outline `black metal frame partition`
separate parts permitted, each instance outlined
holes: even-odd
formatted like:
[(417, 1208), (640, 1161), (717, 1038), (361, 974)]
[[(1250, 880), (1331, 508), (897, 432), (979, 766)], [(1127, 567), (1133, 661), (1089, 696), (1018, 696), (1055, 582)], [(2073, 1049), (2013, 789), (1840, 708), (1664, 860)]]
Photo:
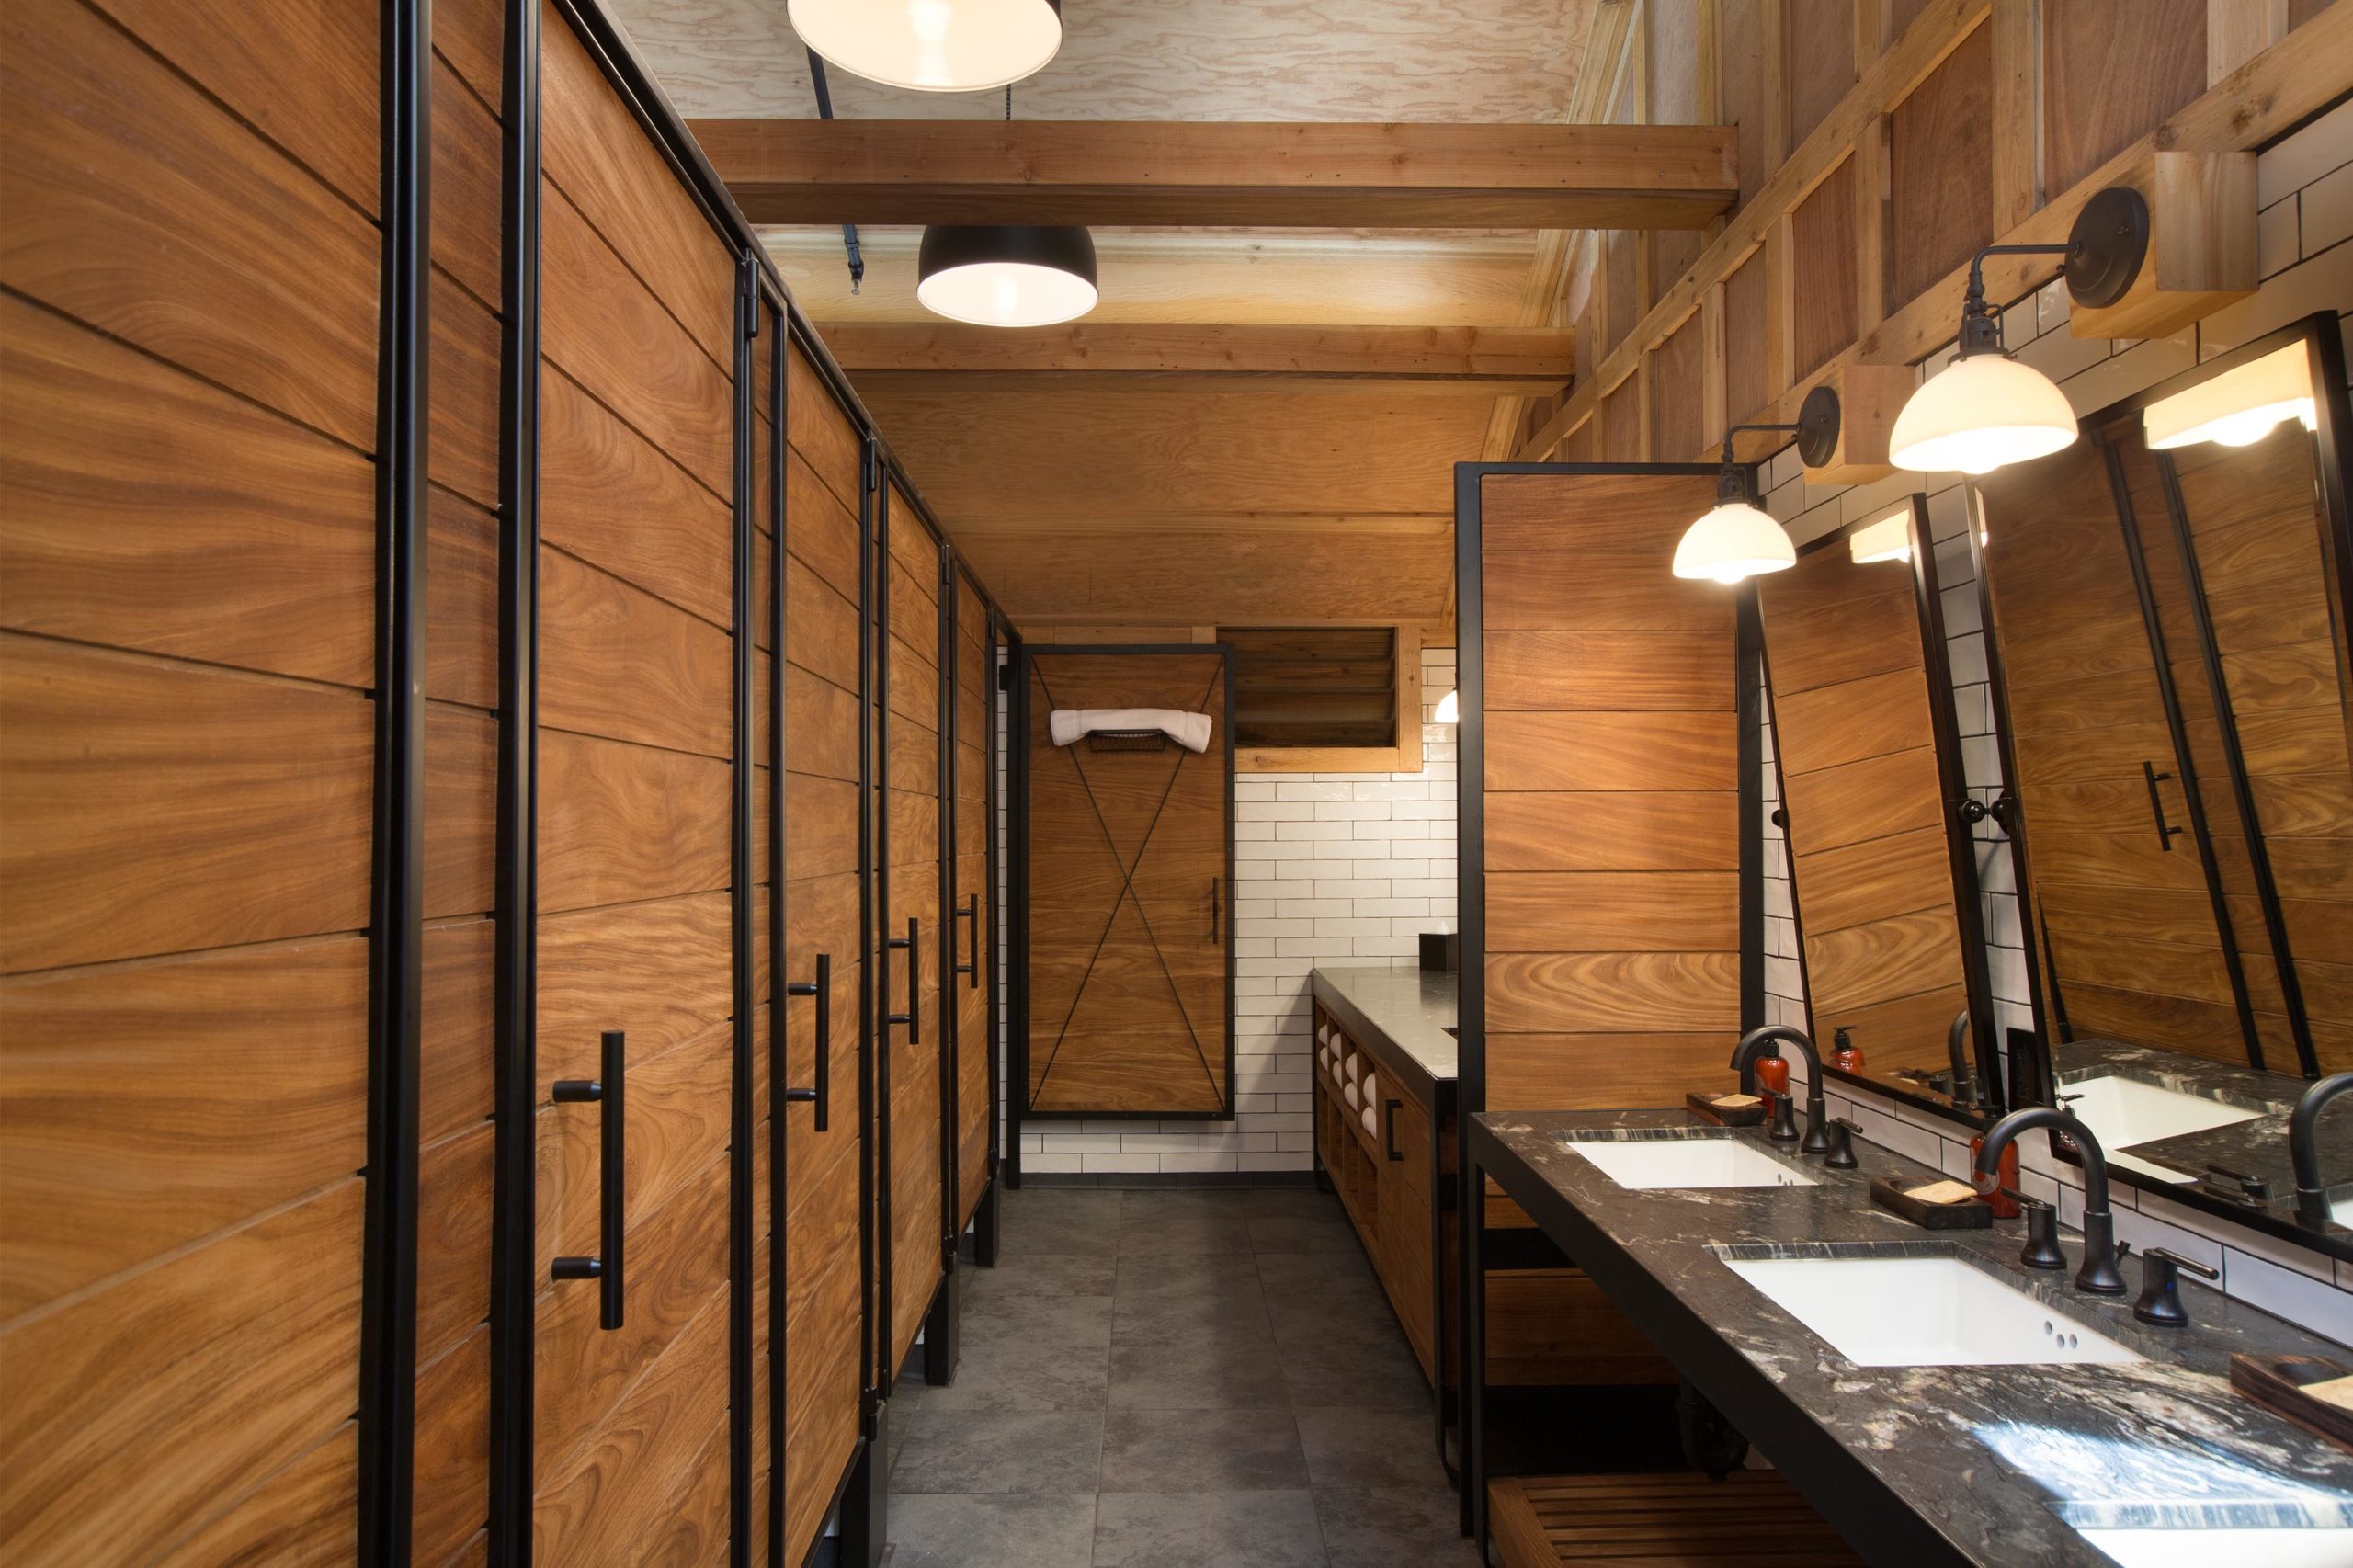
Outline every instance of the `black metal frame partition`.
[[(1904, 500), (1917, 631), (1922, 642), (1923, 672), (1940, 801), (1939, 824), (1945, 838), (1978, 1082), (1997, 1099), (1984, 1115), (1998, 1115), (2001, 1060), (1986, 949), (1973, 822), (1982, 815), (1966, 783), (1930, 517), (1925, 494), (1914, 491)], [(1779, 799), (1792, 906), (1791, 925), (1798, 937), (1797, 960), (1812, 1017), (1813, 994), (1803, 935), (1803, 908), (1787, 816), (1788, 792), (1770, 678), (1769, 647), (1764, 649), (1763, 718), (1775, 725), (1776, 744), (1771, 765)], [(1930, 1094), (1909, 1091), (1899, 1084), (1829, 1065), (1825, 1056), (1824, 1073), (1937, 1115), (1977, 1124), (1981, 1113), (1962, 1112)], [(1846, 546), (1860, 529), (1886, 519), (1882, 517), (1843, 526), (1799, 549), (1800, 557)]]
[[(1461, 1529), (1484, 1550), (1487, 1532), (1484, 1441), (1484, 1175), (1474, 1155), (1469, 1119), (1485, 1110), (1483, 623), (1482, 551), (1482, 482), (1489, 476), (1641, 476), (1719, 478), (1722, 464), (1463, 462), (1455, 466), (1459, 820), (1457, 911), (1462, 960), (1458, 978), (1457, 1264), (1461, 1279), (1458, 1354), (1461, 1479), (1458, 1490)], [(1733, 645), (1739, 845), (1740, 1008), (1745, 1031), (1764, 1019), (1761, 745), (1756, 723), (1761, 702), (1762, 628), (1753, 584), (1737, 590)], [(1743, 464), (1747, 481), (1754, 494), (1755, 464)]]
[[(382, 977), (371, 1017), (369, 1272), (363, 1308), (361, 1540), (372, 1562), (404, 1562), (413, 1447), (417, 1000), (421, 990), (424, 353), (429, 117), (427, 8), (402, 0), (386, 8), (385, 61), (386, 308), (381, 455), (378, 882), (373, 963)], [(492, 1221), (489, 1558), (495, 1564), (526, 1564), (530, 1556), (535, 1294), (540, 11), (535, 0), (505, 0), (502, 65), (499, 677), (493, 1010), (496, 1110)], [(731, 1211), (731, 1561), (746, 1565), (750, 1495), (753, 337), (764, 320), (779, 326), (772, 374), (773, 653), (780, 662), (786, 345), (797, 344), (849, 417), (867, 435), (872, 474), (889, 473), (951, 561), (961, 558), (627, 37), (590, 0), (556, 0), (557, 9), (668, 164), (739, 266), (733, 507), (736, 633), (731, 815), (735, 1022)], [(770, 1267), (772, 1486), (781, 1487), (785, 1208), (772, 1207)], [(781, 901), (785, 738), (781, 676), (772, 690), (772, 898)], [(861, 1309), (870, 1335), (874, 1319), (872, 1149), (861, 1164)], [(835, 1502), (868, 1465), (881, 1390), (870, 1388), (859, 1456), (847, 1468)], [(773, 1129), (781, 1136), (781, 1071), (771, 1071)], [(994, 619), (1006, 619), (977, 574), (971, 577)], [(761, 1555), (774, 1559), (779, 1545), (780, 1506)], [(771, 1195), (780, 1199), (784, 1161), (772, 1159)], [(771, 933), (772, 960), (782, 953), (781, 919)], [(771, 972), (780, 1010), (783, 968)]]
[(1019, 1187), (1019, 1142), (1022, 1121), (1120, 1120), (1232, 1120), (1234, 1116), (1236, 952), (1230, 918), (1227, 922), (1224, 1025), (1224, 1105), (1208, 1111), (1040, 1111), (1029, 1106), (1030, 752), (1030, 675), (1035, 657), (1090, 656), (1218, 655), (1224, 663), (1225, 817), (1224, 883), (1230, 900), (1235, 863), (1235, 786), (1237, 748), (1233, 743), (1235, 706), (1233, 647), (1224, 643), (1051, 644), (1034, 649), (1016, 640), (1011, 668), (1012, 692), (1006, 743), (1009, 767), (1012, 940), (1010, 946), (1011, 1006), (1006, 1030), (1007, 1044), (1006, 1081), (1000, 1092), (1011, 1163), (1009, 1186)]

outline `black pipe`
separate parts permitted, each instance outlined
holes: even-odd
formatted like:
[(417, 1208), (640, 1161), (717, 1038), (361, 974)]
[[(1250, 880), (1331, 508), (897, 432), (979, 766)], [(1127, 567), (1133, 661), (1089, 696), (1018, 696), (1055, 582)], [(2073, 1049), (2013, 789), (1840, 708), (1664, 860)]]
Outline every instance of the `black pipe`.
[(2320, 1080), (2305, 1089), (2290, 1117), (2289, 1133), (2290, 1152), (2296, 1187), (2300, 1218), (2309, 1224), (2325, 1224), (2329, 1217), (2325, 1187), (2319, 1168), (2316, 1132), (2319, 1115), (2333, 1099), (2353, 1087), (2353, 1072), (2343, 1072)]

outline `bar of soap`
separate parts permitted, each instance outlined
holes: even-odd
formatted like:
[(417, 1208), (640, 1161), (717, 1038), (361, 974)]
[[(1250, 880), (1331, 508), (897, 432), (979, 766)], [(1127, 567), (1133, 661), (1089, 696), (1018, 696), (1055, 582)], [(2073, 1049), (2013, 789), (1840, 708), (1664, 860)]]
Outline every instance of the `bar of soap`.
[(2339, 1409), (2353, 1411), (2353, 1376), (2345, 1376), (2306, 1385), (2301, 1391), (2317, 1400)]
[(1944, 1180), (1927, 1184), (1906, 1191), (1906, 1196), (1923, 1202), (1941, 1205), (1966, 1201), (1977, 1196), (1974, 1188), (1969, 1185), (1952, 1180)]
[(1734, 1093), (1715, 1096), (1711, 1103), (1721, 1109), (1744, 1109), (1758, 1106), (1763, 1103), (1757, 1096)]

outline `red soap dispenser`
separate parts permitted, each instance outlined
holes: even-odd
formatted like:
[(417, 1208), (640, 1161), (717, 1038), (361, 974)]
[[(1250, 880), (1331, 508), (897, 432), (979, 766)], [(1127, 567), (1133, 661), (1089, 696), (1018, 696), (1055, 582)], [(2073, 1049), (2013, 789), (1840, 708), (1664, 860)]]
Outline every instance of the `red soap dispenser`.
[(1860, 1074), (1864, 1066), (1864, 1054), (1852, 1041), (1849, 1027), (1839, 1027), (1835, 1029), (1833, 1047), (1827, 1064), (1845, 1072)]
[(1789, 1094), (1790, 1073), (1788, 1062), (1778, 1055), (1758, 1057), (1752, 1064), (1757, 1096), (1769, 1099), (1769, 1096)]

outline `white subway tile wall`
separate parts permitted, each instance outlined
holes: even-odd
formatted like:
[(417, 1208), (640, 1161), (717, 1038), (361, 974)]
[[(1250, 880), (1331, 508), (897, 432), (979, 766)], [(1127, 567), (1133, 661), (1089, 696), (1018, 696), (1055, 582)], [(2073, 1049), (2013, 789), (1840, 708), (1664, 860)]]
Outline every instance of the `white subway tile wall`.
[(1237, 774), (1233, 935), (1236, 962), (1234, 1118), (1231, 1123), (1123, 1121), (1032, 1123), (1020, 1134), (1024, 1173), (1189, 1176), (1216, 1173), (1303, 1172), (1313, 1168), (1313, 1059), (1309, 974), (1317, 966), (1415, 958), (1420, 931), (1454, 929), (1456, 907), (1456, 727), (1435, 722), (1435, 706), (1456, 683), (1455, 651), (1425, 647), (1422, 656), (1424, 768), (1418, 773), (1333, 774), (1246, 773)]
[[(2056, 282), (2006, 313), (2006, 347), (2061, 383), (2079, 415), (2090, 412), (2317, 310), (2336, 311), (2341, 333), (2353, 314), (2353, 102), (2339, 107), (2258, 157), (2262, 289), (2172, 340), (2076, 340), (2068, 335), (2069, 298)], [(1966, 778), (1973, 797), (1991, 804), (2003, 780), (1988, 697), (1985, 636), (1966, 536), (1975, 498), (1958, 474), (1899, 474), (1867, 486), (1809, 486), (1793, 449), (1765, 466), (1766, 504), (1801, 547), (1843, 525), (1895, 510), (1915, 488), (1927, 494)], [(2353, 1264), (2336, 1263), (2165, 1200), (2119, 1187), (2113, 1196), (2120, 1236), (2138, 1246), (2162, 1244), (2223, 1268), (2222, 1290), (2342, 1342), (2353, 1344)], [(2006, 835), (1989, 817), (1975, 828), (1997, 1031), (2030, 1027), (2026, 960)], [(1783, 832), (1771, 822), (1775, 784), (1769, 728), (1765, 750), (1768, 1017), (1803, 1028), (1807, 1020)], [(1831, 1094), (1832, 1108), (1864, 1126), (1867, 1140), (1963, 1175), (1969, 1150), (1956, 1125), (1841, 1084)], [(2021, 1176), (2029, 1194), (2060, 1202), (2064, 1224), (2081, 1218), (2080, 1172), (2044, 1157), (2037, 1136)], [(1923, 379), (1943, 369), (1949, 348), (1923, 365)]]

